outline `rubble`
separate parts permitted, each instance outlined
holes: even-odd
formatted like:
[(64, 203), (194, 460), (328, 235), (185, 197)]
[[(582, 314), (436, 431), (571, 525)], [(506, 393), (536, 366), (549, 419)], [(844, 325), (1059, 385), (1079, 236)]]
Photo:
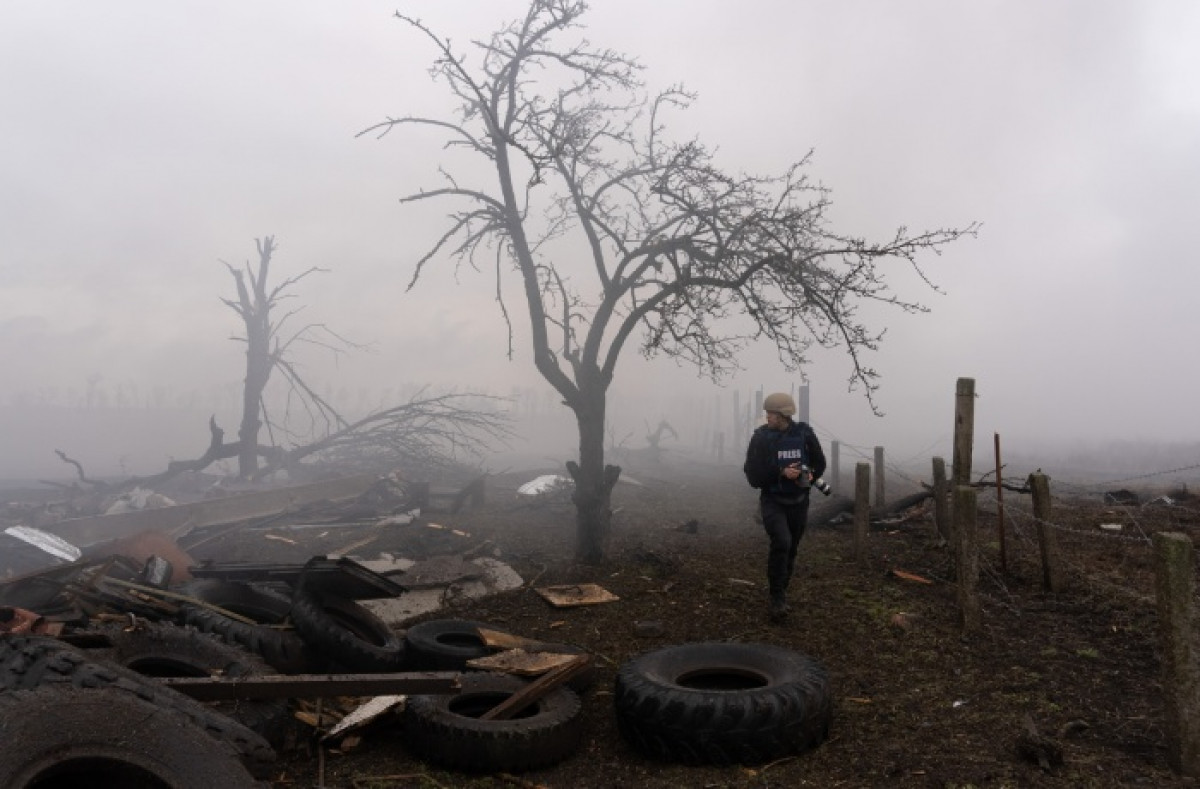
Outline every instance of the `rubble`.
[[(292, 722), (309, 715), (323, 732), (323, 741), (336, 737), (351, 745), (368, 724), (403, 706), (404, 699), (459, 693), (461, 671), (404, 671), (404, 626), (453, 599), (474, 598), (525, 586), (517, 573), (461, 528), (422, 519), (422, 508), (446, 501), (452, 508), (483, 503), (483, 477), (453, 495), (406, 483), (397, 476), (368, 474), (283, 488), (252, 490), (182, 503), (143, 487), (128, 492), (115, 504), (94, 499), (103, 512), (42, 519), (42, 529), (22, 523), (5, 528), (0, 537), (24, 548), (1, 552), (0, 639), (34, 636), (50, 639), (82, 660), (105, 663), (116, 658), (113, 636), (130, 627), (165, 636), (178, 627), (182, 638), (219, 639), (229, 654), (243, 654), (276, 673), (215, 670), (211, 676), (197, 664), (198, 675), (146, 676), (144, 681), (205, 704), (290, 700)], [(498, 725), (589, 669), (590, 657), (577, 649), (531, 641), (509, 634), (506, 639), (530, 649), (502, 648), (472, 671), (541, 678), (507, 695), (492, 716)], [(312, 553), (301, 561), (243, 561), (197, 560), (192, 552), (204, 545), (209, 556), (216, 542), (236, 532), (263, 530), (262, 555), (297, 554), (333, 534), (347, 534), (336, 552)], [(52, 509), (8, 507), (7, 513), (33, 518)], [(327, 700), (325, 716), (312, 716), (306, 699)], [(400, 555), (395, 546), (418, 547), (417, 559)], [(332, 709), (346, 709), (330, 729), (324, 724)], [(363, 552), (386, 538), (388, 551)], [(363, 668), (352, 665), (360, 655), (374, 656)], [(29, 553), (35, 561), (13, 562), (18, 553)], [(305, 617), (325, 617), (315, 628)]]

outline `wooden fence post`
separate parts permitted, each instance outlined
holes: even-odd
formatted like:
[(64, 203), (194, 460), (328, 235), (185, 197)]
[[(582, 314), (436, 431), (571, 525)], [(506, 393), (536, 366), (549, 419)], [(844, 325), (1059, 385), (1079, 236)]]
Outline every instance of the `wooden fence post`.
[(840, 442), (835, 440), (831, 442), (831, 449), (828, 474), (830, 482), (834, 491), (840, 492)]
[(737, 442), (743, 439), (742, 425), (742, 413), (740, 391), (736, 389), (732, 392), (733, 399), (732, 428), (731, 441)]
[[(971, 378), (958, 378), (956, 383), (955, 414), (952, 465), (951, 473), (952, 479), (952, 496), (956, 496), (960, 486), (970, 486), (973, 443), (975, 381)], [(957, 516), (957, 505), (953, 506), (953, 517)], [(952, 525), (952, 534), (956, 530)]]
[(855, 486), (854, 525), (854, 547), (856, 560), (865, 561), (866, 553), (866, 543), (870, 518), (870, 483), (871, 469), (869, 464), (865, 462), (856, 463)]
[(1194, 550), (1191, 537), (1183, 533), (1160, 532), (1153, 535), (1156, 575), (1155, 582), (1162, 658), (1163, 688), (1166, 716), (1167, 759), (1173, 769), (1185, 776), (1200, 776), (1200, 716), (1198, 672), (1193, 644), (1193, 598), (1195, 587), (1193, 560)]
[(977, 587), (979, 571), (977, 524), (977, 495), (975, 489), (968, 486), (957, 486), (954, 494), (957, 577), (957, 597), (961, 625), (964, 633), (977, 632), (981, 626), (981, 610)]
[(939, 535), (949, 542), (951, 538), (951, 521), (948, 509), (948, 486), (944, 459), (940, 457), (933, 457), (932, 462), (934, 509), (934, 519)]
[(884, 449), (882, 446), (875, 446), (874, 451), (875, 496), (875, 506), (882, 509), (886, 506), (885, 488)]
[(1051, 501), (1049, 485), (1049, 477), (1044, 474), (1033, 473), (1029, 476), (1028, 483), (1032, 493), (1033, 505), (1033, 515), (1035, 519), (1042, 564), (1042, 582), (1043, 590), (1056, 593), (1060, 591), (1062, 586), (1059, 555), (1057, 543), (1057, 535), (1050, 521), (1051, 509)]

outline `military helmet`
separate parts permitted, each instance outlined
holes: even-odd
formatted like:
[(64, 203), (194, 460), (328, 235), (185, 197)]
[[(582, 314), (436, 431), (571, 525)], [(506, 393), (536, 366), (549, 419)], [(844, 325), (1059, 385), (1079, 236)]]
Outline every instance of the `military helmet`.
[(789, 417), (794, 416), (796, 412), (796, 406), (792, 397), (787, 393), (778, 392), (768, 395), (763, 402), (763, 411), (776, 412)]

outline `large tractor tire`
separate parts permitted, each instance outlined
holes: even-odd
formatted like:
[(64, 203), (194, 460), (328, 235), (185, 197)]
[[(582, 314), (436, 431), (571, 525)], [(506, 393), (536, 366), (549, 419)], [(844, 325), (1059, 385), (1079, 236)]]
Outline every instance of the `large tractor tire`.
[(227, 743), (210, 736), (179, 709), (159, 704), (115, 687), (79, 689), (60, 684), (0, 693), (0, 785), (8, 789), (71, 789), (84, 786), (96, 789), (245, 789), (260, 786), (240, 762), (238, 752)]
[[(256, 655), (234, 644), (227, 643), (214, 635), (167, 623), (153, 623), (131, 628), (113, 627), (97, 628), (112, 645), (112, 649), (100, 650), (102, 657), (144, 676), (156, 678), (189, 678), (220, 677), (232, 679), (275, 674), (274, 670)], [(283, 743), (291, 720), (287, 702), (282, 699), (253, 699), (247, 700), (214, 702), (211, 707), (261, 735), (276, 747)]]
[(775, 645), (736, 643), (695, 643), (664, 648), (630, 659), (619, 669), (614, 695), (618, 727), (624, 738), (645, 755), (686, 764), (753, 765), (811, 749), (827, 738), (832, 713), (831, 690), (826, 671), (813, 658)]
[(0, 635), (0, 691), (32, 690), (47, 687), (82, 690), (108, 689), (113, 692), (145, 701), (159, 708), (174, 710), (183, 715), (208, 736), (233, 749), (251, 774), (262, 778), (270, 773), (276, 756), (274, 750), (263, 737), (208, 706), (114, 663), (92, 659), (84, 653), (54, 639), (45, 637)]

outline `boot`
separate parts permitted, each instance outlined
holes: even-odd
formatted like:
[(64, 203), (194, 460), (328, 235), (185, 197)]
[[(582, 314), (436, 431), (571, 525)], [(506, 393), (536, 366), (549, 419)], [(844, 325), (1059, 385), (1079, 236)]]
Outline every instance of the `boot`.
[(791, 609), (783, 598), (772, 598), (769, 607), (769, 618), (772, 623), (781, 624), (786, 622)]

